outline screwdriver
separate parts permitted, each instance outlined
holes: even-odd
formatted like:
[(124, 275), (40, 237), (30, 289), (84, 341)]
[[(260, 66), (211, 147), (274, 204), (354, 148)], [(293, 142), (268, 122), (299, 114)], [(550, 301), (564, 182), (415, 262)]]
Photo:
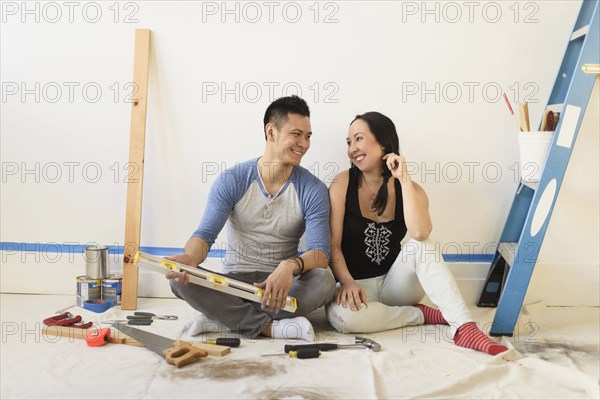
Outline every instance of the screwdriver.
[[(288, 357), (301, 359), (318, 358), (321, 354), (321, 350), (314, 348), (306, 348), (304, 349), (300, 349), (296, 351), (294, 350), (287, 352)], [(279, 354), (266, 354), (262, 356), (285, 356), (287, 354), (282, 354), (278, 353)]]
[[(311, 348), (318, 349), (324, 351), (328, 351), (332, 350), (348, 348), (369, 348), (368, 346), (361, 343), (349, 344), (322, 343), (321, 343), (312, 343), (314, 344), (298, 345), (284, 345), (284, 352), (295, 351), (303, 349), (313, 349)], [(371, 348), (375, 351), (379, 351), (379, 349), (375, 350), (375, 346)]]
[(213, 344), (226, 346), (231, 347), (239, 347), (241, 343), (240, 339), (238, 338), (219, 338), (215, 339), (209, 339), (204, 342), (208, 344)]
[(310, 349), (316, 349), (320, 351), (328, 351), (338, 349), (339, 345), (332, 343), (312, 343), (314, 344), (298, 345), (284, 345), (284, 353), (288, 353), (292, 351), (298, 351)]

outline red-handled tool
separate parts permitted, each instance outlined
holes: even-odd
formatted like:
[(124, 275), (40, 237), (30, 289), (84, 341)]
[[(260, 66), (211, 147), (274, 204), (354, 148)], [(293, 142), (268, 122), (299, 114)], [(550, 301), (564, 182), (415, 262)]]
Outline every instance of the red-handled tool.
[(100, 329), (96, 329), (89, 331), (86, 335), (85, 339), (88, 346), (93, 347), (97, 347), (102, 346), (110, 341), (110, 328), (102, 328)]
[(82, 321), (82, 317), (80, 315), (74, 316), (68, 312), (62, 314), (52, 317), (47, 318), (43, 320), (43, 323), (48, 326), (67, 326), (82, 329), (86, 329), (92, 326), (92, 321), (84, 324), (76, 324)]

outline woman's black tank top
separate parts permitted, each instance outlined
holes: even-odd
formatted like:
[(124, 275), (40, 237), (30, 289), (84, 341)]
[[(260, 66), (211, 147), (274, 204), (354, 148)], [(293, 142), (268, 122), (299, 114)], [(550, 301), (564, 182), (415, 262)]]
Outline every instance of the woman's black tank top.
[(398, 180), (391, 177), (394, 181), (396, 198), (395, 215), (394, 220), (382, 223), (378, 223), (362, 216), (360, 209), (358, 194), (358, 187), (360, 172), (357, 168), (350, 168), (348, 188), (347, 187), (342, 243), (342, 251), (349, 270), (354, 279), (366, 279), (386, 274), (400, 253), (402, 240), (407, 232), (403, 212), (403, 203), (401, 186)]

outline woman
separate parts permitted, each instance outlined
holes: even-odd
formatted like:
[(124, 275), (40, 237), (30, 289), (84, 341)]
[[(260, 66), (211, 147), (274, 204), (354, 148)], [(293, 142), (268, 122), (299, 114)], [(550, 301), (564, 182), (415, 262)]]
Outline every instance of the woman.
[[(331, 207), (330, 223), (332, 252), (330, 265), (340, 285), (336, 299), (327, 306), (327, 316), (334, 328), (343, 333), (359, 332), (366, 333), (398, 328), (408, 325), (431, 324), (449, 324), (452, 336), (456, 345), (481, 351), (494, 355), (508, 349), (492, 341), (477, 328), (450, 272), (427, 239), (432, 229), (427, 194), (408, 174), (404, 157), (400, 156), (397, 132), (393, 123), (389, 118), (377, 112), (368, 112), (355, 118), (350, 125), (347, 142), (351, 168), (338, 174), (329, 188)], [(434, 309), (418, 303), (426, 294), (440, 309)], [(401, 246), (401, 241), (407, 232), (413, 239)]]

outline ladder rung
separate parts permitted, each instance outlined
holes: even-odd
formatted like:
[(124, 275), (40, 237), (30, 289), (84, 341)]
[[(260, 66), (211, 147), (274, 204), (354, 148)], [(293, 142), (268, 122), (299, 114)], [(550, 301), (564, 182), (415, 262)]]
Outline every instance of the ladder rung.
[(499, 244), (499, 248), (498, 250), (499, 252), (502, 256), (509, 266), (513, 266), (514, 256), (518, 246), (518, 242), (502, 242)]
[(551, 104), (547, 105), (546, 109), (553, 112), (558, 112), (558, 113), (562, 112), (562, 111), (564, 107), (564, 103), (559, 103), (561, 104)]
[(537, 190), (537, 189), (539, 185), (539, 181), (521, 181), (517, 191), (517, 195), (519, 195), (524, 186), (526, 186), (533, 190), (533, 191)]
[(589, 30), (589, 24), (581, 28), (574, 32), (573, 33), (570, 40), (571, 41), (575, 40), (587, 34)]
[(582, 66), (582, 70), (584, 73), (591, 74), (600, 74), (600, 64), (585, 64)]

